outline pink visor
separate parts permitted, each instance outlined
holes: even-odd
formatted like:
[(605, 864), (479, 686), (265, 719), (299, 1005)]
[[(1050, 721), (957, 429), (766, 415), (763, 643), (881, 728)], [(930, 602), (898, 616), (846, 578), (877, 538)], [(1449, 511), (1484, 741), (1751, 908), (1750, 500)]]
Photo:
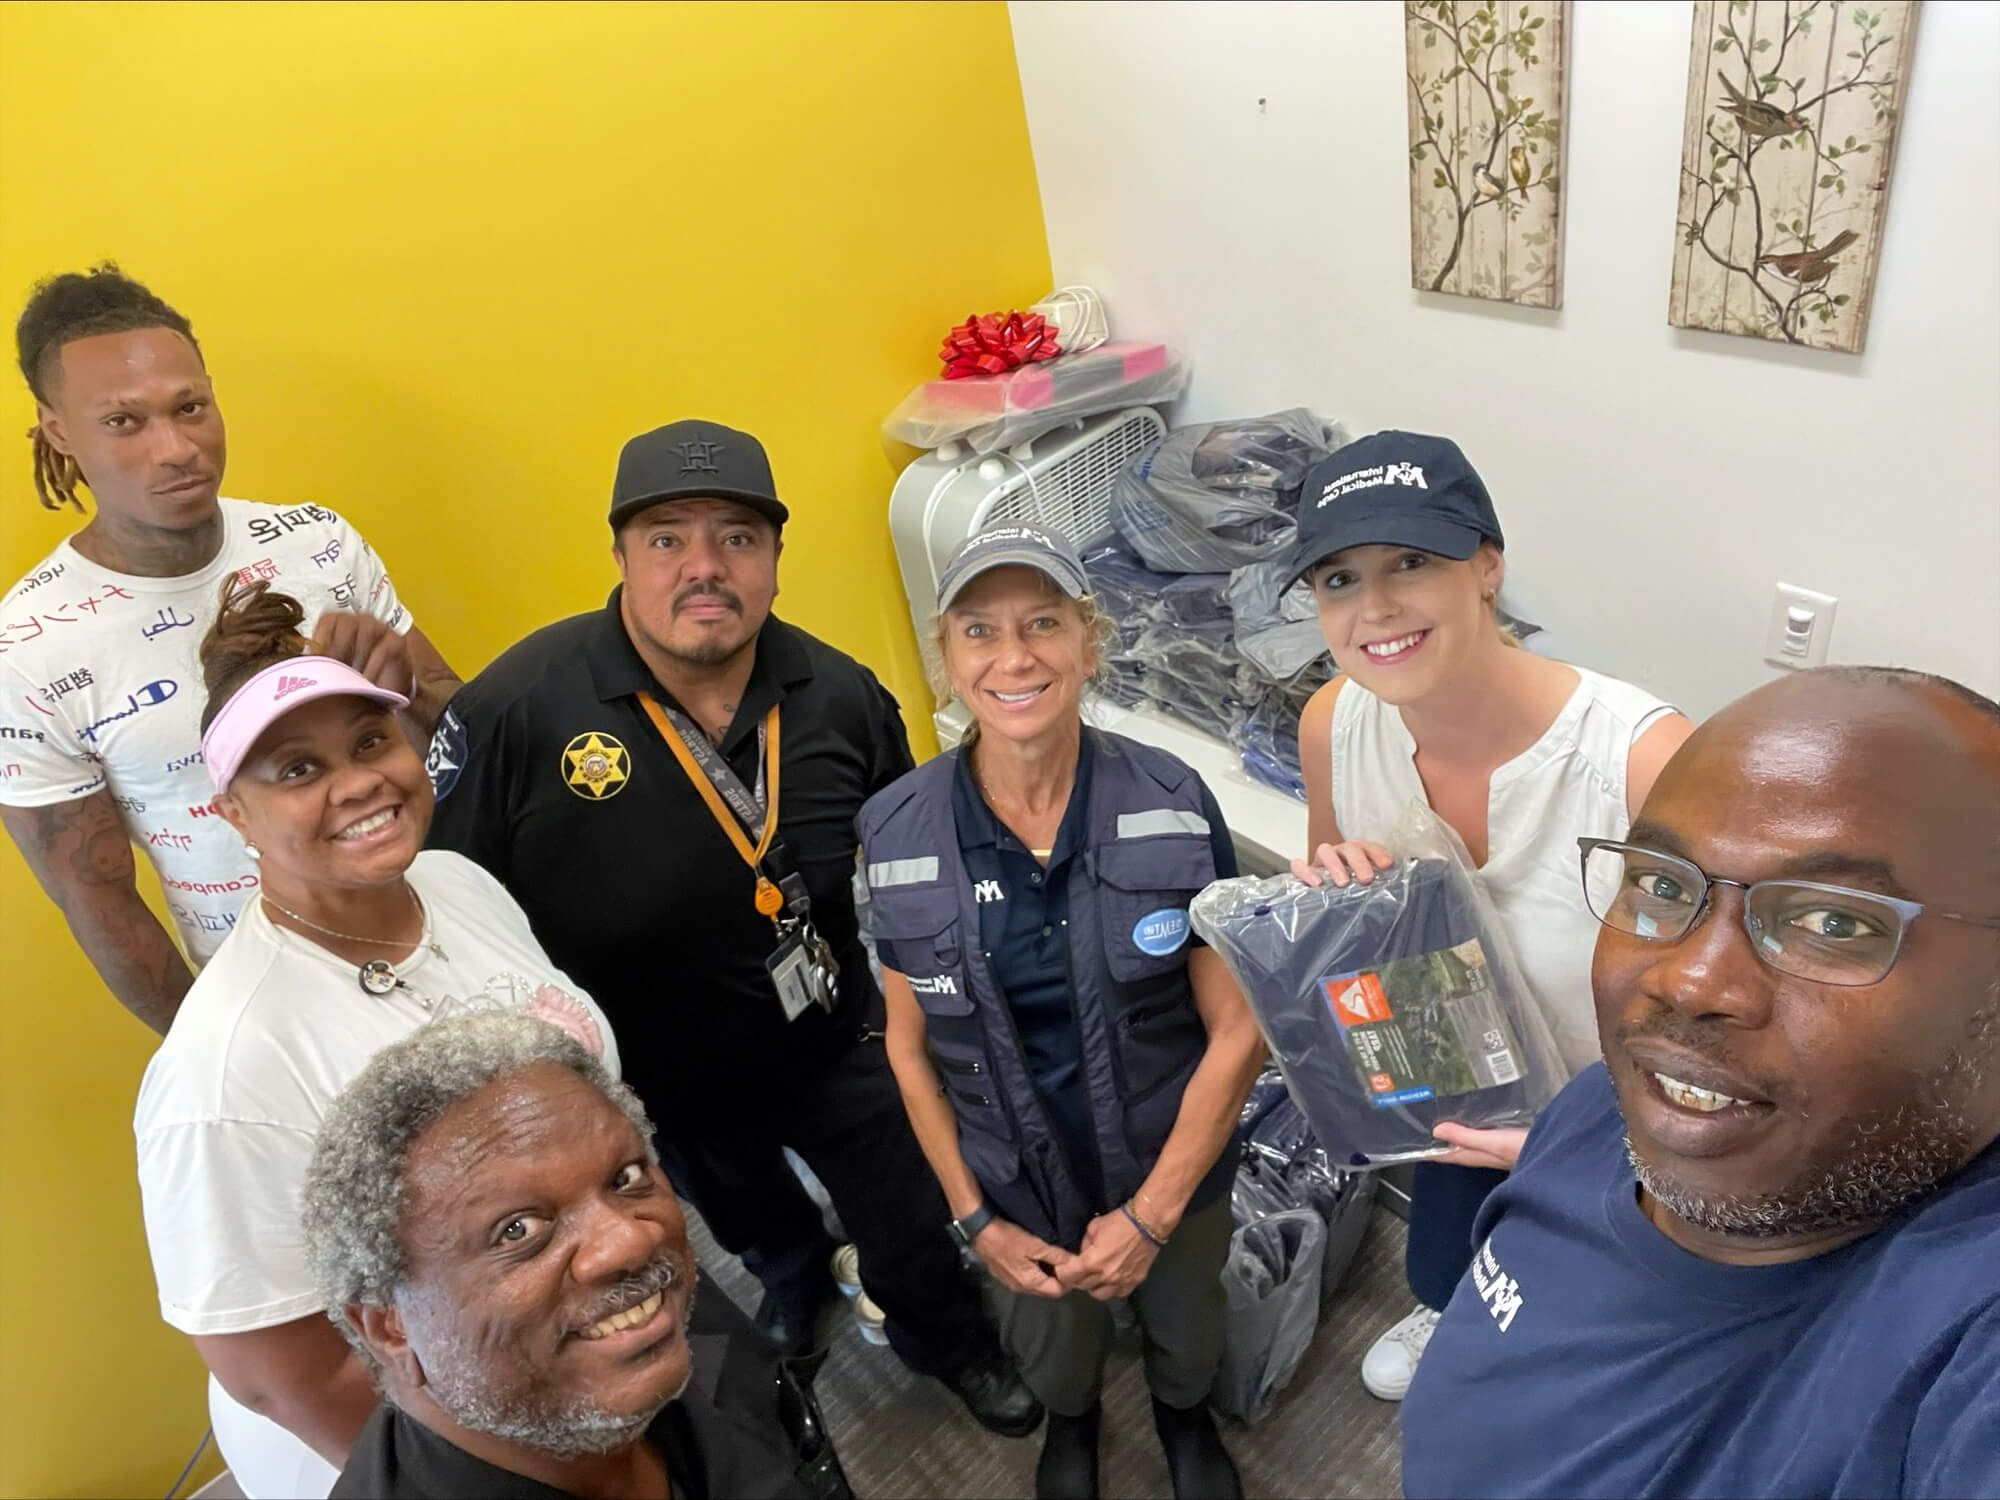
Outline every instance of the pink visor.
[(398, 708), (408, 706), (409, 698), (378, 686), (348, 666), (329, 657), (305, 655), (279, 662), (258, 672), (232, 695), (202, 736), (202, 756), (216, 790), (225, 791), (260, 735), (274, 722), (301, 705), (329, 696), (354, 695)]

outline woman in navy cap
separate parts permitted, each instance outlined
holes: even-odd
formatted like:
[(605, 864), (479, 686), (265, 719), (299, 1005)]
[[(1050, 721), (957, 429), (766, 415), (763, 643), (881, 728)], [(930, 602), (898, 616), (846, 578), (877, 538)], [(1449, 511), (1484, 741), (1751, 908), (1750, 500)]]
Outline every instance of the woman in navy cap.
[(1113, 1330), (1107, 1301), (1128, 1296), (1146, 1336), (1146, 1374), (1176, 1496), (1240, 1495), (1238, 1476), (1205, 1408), (1221, 1351), (1235, 1120), (1264, 1052), (1253, 1019), (1221, 960), (1191, 936), (1187, 906), (1204, 885), (1235, 873), (1234, 850), (1215, 801), (1194, 771), (1166, 753), (1083, 724), (1080, 696), (1098, 661), (1100, 626), (1074, 546), (1042, 528), (1010, 524), (970, 538), (943, 571), (938, 598), (943, 684), (973, 715), (965, 743), (880, 791), (861, 811), (861, 832), (884, 976), (888, 1053), (917, 1136), (956, 1216), (952, 1229), (1010, 1293), (1003, 1326), (1025, 1379), (1050, 1413), (1036, 1483), (1038, 1496), (1097, 1494), (1098, 1397)]
[[(1306, 705), (1298, 732), (1313, 860), (1293, 864), (1301, 878), (1367, 882), (1394, 862), (1383, 842), (1413, 798), (1424, 802), (1462, 838), (1571, 1073), (1600, 1055), (1589, 981), (1597, 929), (1578, 877), (1578, 836), (1622, 837), (1658, 773), (1694, 726), (1669, 705), (1633, 685), (1522, 650), (1494, 607), (1504, 573), (1503, 535), (1485, 486), (1455, 443), (1443, 438), (1387, 430), (1352, 443), (1314, 466), (1301, 490), (1295, 572), (1309, 578), (1338, 675)], [(1363, 1383), (1380, 1399), (1401, 1400), (1441, 1311), (1470, 1263), (1472, 1222), (1479, 1206), (1517, 1156), (1525, 1131), (1478, 1130), (1447, 1124), (1436, 1129), (1449, 1154), (1416, 1167), (1405, 1268), (1419, 1307), (1379, 1337), (1363, 1360)]]

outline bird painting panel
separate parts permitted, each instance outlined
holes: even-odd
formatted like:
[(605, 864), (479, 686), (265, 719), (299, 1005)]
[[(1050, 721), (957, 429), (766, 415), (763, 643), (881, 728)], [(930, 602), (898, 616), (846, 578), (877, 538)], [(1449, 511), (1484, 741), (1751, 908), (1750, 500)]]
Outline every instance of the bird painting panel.
[(1420, 291), (1450, 293), (1550, 309), (1561, 305), (1567, 6), (1562, 0), (1405, 0), (1406, 92), (1408, 102), (1412, 286)]
[(1669, 324), (1853, 353), (1864, 347), (1919, 0), (1696, 0), (1669, 312)]

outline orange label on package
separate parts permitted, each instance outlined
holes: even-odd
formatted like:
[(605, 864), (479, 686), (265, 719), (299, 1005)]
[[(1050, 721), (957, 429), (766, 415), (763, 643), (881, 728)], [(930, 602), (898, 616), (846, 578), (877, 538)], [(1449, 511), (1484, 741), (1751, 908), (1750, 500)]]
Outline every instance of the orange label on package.
[(1322, 981), (1322, 987), (1338, 1021), (1344, 1027), (1392, 1020), (1392, 1014), (1380, 977), (1371, 971)]
[(1369, 1075), (1370, 1088), (1376, 1093), (1385, 1093), (1394, 1089), (1395, 1085), (1393, 1078), (1387, 1073), (1377, 1072)]

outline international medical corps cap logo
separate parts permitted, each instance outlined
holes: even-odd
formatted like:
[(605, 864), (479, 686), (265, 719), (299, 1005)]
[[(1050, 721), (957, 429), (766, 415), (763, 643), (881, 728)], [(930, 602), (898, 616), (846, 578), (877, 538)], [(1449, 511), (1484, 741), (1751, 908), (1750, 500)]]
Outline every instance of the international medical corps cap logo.
[(1355, 491), (1387, 485), (1402, 485), (1428, 490), (1423, 467), (1406, 461), (1371, 466), (1344, 474), (1328, 482), (1323, 488), (1316, 509)]
[(628, 751), (617, 738), (602, 732), (588, 732), (574, 737), (563, 750), (563, 770), (566, 784), (577, 795), (593, 801), (605, 800), (618, 794), (629, 780), (630, 766)]
[(712, 441), (680, 441), (675, 446), (681, 460), (681, 473), (707, 472), (712, 473), (719, 472), (715, 459), (722, 445)]

